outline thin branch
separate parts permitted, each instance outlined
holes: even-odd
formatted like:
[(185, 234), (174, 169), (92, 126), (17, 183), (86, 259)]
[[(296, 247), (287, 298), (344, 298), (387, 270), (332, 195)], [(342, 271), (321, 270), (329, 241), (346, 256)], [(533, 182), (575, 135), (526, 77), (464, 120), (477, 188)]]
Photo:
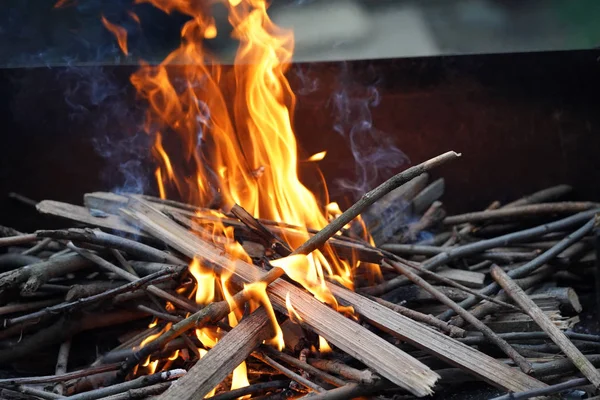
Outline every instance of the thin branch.
[(533, 397), (544, 396), (559, 393), (567, 390), (586, 385), (589, 381), (585, 378), (577, 378), (568, 381), (546, 387), (547, 388), (536, 389), (528, 391), (516, 393), (511, 393), (493, 398), (492, 400), (521, 400), (528, 399)]
[(45, 308), (37, 312), (9, 319), (5, 320), (4, 327), (6, 327), (33, 320), (39, 319), (47, 315), (54, 315), (63, 312), (71, 312), (94, 303), (108, 299), (118, 294), (131, 291), (158, 281), (161, 281), (177, 273), (171, 269), (152, 274), (116, 288), (91, 296), (79, 299), (72, 302), (63, 303)]
[(494, 265), (491, 271), (492, 276), (502, 287), (511, 298), (546, 332), (553, 342), (557, 344), (565, 354), (581, 372), (585, 376), (593, 383), (596, 388), (600, 387), (600, 374), (575, 346), (550, 319), (502, 269)]
[(294, 254), (308, 254), (320, 247), (330, 238), (359, 215), (367, 208), (388, 193), (416, 177), (446, 162), (460, 157), (459, 153), (450, 151), (408, 169), (396, 175), (374, 189), (362, 196), (362, 198), (330, 223), (301, 246), (294, 251)]
[[(529, 275), (548, 262), (574, 243), (580, 240), (592, 230), (595, 224), (595, 217), (594, 217), (577, 230), (563, 239), (550, 249), (543, 253), (538, 257), (522, 266), (510, 271), (508, 275), (512, 278), (520, 278)], [(500, 290), (500, 286), (496, 283), (492, 283), (478, 292), (487, 295), (491, 295)], [(470, 308), (479, 302), (478, 298), (474, 296), (470, 296), (459, 304), (462, 308)], [(441, 320), (447, 320), (455, 314), (451, 310), (438, 316)], [(599, 210), (592, 211), (578, 214), (570, 218), (586, 216), (589, 213), (595, 214)], [(559, 222), (568, 220), (566, 219), (553, 223), (557, 226)], [(485, 241), (474, 243), (476, 245)], [(553, 225), (549, 223), (547, 226)]]
[(169, 371), (156, 373), (151, 375), (143, 376), (127, 382), (116, 384), (102, 388), (93, 390), (70, 396), (69, 395), (69, 400), (94, 400), (135, 389), (177, 379), (186, 374), (186, 370), (182, 369), (175, 369)]
[(277, 358), (295, 367), (303, 370), (324, 381), (332, 384), (339, 387), (344, 385), (348, 383), (341, 379), (327, 373), (318, 368), (311, 365), (294, 357), (266, 346), (262, 346), (261, 350), (276, 358)]
[(289, 378), (310, 389), (317, 392), (326, 392), (326, 390), (320, 386), (312, 382), (298, 374), (292, 371), (286, 367), (264, 354), (259, 352), (252, 353), (252, 355), (265, 363), (279, 371), (283, 374)]
[[(61, 344), (57, 358), (57, 362), (55, 370), (55, 374), (58, 376), (64, 375), (67, 371), (68, 361), (69, 356), (71, 347), (71, 340), (67, 340)], [(61, 383), (57, 383), (54, 388), (54, 393), (62, 396), (64, 391), (64, 385)]]
[(276, 381), (270, 381), (253, 384), (248, 386), (226, 392), (212, 397), (206, 398), (208, 400), (235, 400), (243, 396), (250, 395), (255, 395), (279, 389), (283, 389), (288, 387), (290, 383), (290, 380), (278, 380)]
[[(490, 239), (485, 240), (456, 247), (439, 254), (423, 263), (422, 268), (429, 270), (434, 270), (442, 266), (455, 259), (469, 256), (497, 247), (506, 246), (510, 244), (542, 236), (548, 233), (564, 230), (584, 223), (594, 216), (600, 209), (596, 209), (582, 212), (566, 218), (532, 228), (503, 235)], [(409, 281), (404, 277), (398, 277), (378, 285), (364, 289), (364, 292), (374, 295), (380, 295), (398, 287)], [(576, 235), (573, 242), (577, 241), (581, 237), (587, 234), (594, 224), (587, 224), (571, 236)], [(477, 298), (472, 295), (472, 299), (467, 303), (461, 303), (462, 308), (468, 308), (477, 302)], [(494, 290), (487, 292), (485, 289), (479, 292), (488, 295), (492, 294)], [(558, 254), (568, 247), (572, 242), (569, 242), (566, 246), (562, 247)], [(454, 314), (448, 311), (449, 315), (445, 320)], [(539, 256), (543, 257), (547, 252)], [(547, 261), (543, 261), (538, 267)]]
[(483, 334), (515, 362), (520, 367), (522, 371), (528, 374), (532, 371), (531, 364), (514, 349), (504, 340), (500, 338), (488, 327), (463, 308), (439, 291), (432, 285), (427, 282), (401, 263), (393, 261), (389, 263), (398, 271), (416, 284), (428, 291), (433, 295), (441, 302), (452, 309), (463, 318)]

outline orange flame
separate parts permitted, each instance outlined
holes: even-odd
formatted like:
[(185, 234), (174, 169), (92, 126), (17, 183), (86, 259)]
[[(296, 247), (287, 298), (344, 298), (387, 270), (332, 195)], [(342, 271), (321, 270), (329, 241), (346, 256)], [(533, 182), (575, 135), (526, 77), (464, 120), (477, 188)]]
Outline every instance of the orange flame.
[(131, 19), (135, 21), (138, 25), (141, 24), (140, 18), (139, 17), (136, 13), (132, 11), (129, 11), (127, 12)]
[(125, 55), (128, 55), (127, 40), (127, 30), (124, 28), (110, 22), (102, 15), (101, 20), (104, 26), (117, 38), (118, 44), (120, 48)]
[[(267, 0), (214, 0), (228, 7), (230, 24), (233, 28), (231, 36), (240, 43), (232, 69), (223, 68), (215, 56), (204, 47), (205, 40), (219, 35), (214, 18), (207, 13), (206, 3), (181, 0), (136, 0), (136, 3), (149, 3), (167, 13), (178, 12), (191, 17), (181, 29), (181, 44), (158, 65), (143, 64), (131, 78), (132, 83), (149, 104), (145, 128), (154, 138), (153, 154), (159, 165), (155, 173), (161, 199), (173, 193), (192, 204), (207, 207), (218, 203), (223, 211), (238, 203), (254, 216), (302, 227), (303, 231), (281, 236), (294, 249), (309, 239), (308, 229), (321, 229), (341, 213), (337, 205), (323, 206), (316, 198), (328, 201), (326, 192), (317, 196), (301, 183), (298, 174), (298, 150), (292, 126), (295, 97), (285, 76), (292, 57), (293, 33), (276, 27), (267, 15)], [(307, 256), (295, 256), (272, 262), (284, 269), (289, 277), (302, 285), (321, 301), (342, 312), (352, 312), (351, 308), (340, 307), (325, 283), (327, 277), (353, 289), (352, 272), (356, 265), (340, 259), (328, 245), (321, 251), (316, 251)], [(189, 270), (197, 282), (196, 303), (205, 304), (214, 301), (217, 287), (231, 306), (231, 296), (225, 282), (193, 260)], [(217, 214), (214, 223), (202, 223), (200, 235), (211, 236), (214, 242), (235, 258), (251, 261), (239, 243), (234, 240), (232, 230), (224, 228)], [(283, 348), (282, 334), (267, 296), (265, 284), (257, 283), (243, 288), (268, 311), (276, 333), (273, 343)], [(205, 347), (218, 340), (219, 333), (202, 328), (196, 331)], [(228, 318), (232, 327), (239, 320), (240, 312), (231, 312)], [(311, 156), (309, 161), (317, 161), (326, 156), (324, 151)], [(292, 305), (293, 298), (287, 303), (291, 314), (300, 317)]]
[(77, 4), (77, 0), (59, 0), (55, 3), (54, 8), (61, 8), (73, 6)]

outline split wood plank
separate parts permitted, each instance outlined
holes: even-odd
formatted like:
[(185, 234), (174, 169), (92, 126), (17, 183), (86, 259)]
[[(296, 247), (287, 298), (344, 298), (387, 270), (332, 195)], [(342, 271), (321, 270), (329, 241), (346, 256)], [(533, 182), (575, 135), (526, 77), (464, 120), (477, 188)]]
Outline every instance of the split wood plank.
[[(378, 249), (347, 238), (342, 239), (333, 237), (328, 242), (341, 257), (351, 258), (356, 257), (366, 262), (379, 263), (384, 256)], [(184, 209), (168, 204), (153, 202), (144, 199), (156, 209), (191, 227), (195, 221), (214, 221), (218, 219), (211, 210), (190, 206), (190, 209)], [(125, 196), (107, 192), (93, 192), (84, 195), (84, 203), (86, 207), (103, 211), (110, 214), (118, 214), (119, 209), (126, 206), (129, 198)], [(264, 226), (277, 237), (284, 237), (296, 241), (302, 241), (308, 238), (305, 228), (289, 225), (276, 225), (270, 224)], [(244, 223), (235, 218), (224, 216), (220, 221), (226, 226), (232, 226), (237, 229), (248, 229)], [(314, 231), (309, 231), (308, 235), (312, 237)]]
[(445, 268), (437, 272), (440, 276), (451, 279), (456, 282), (470, 288), (475, 288), (479, 289), (484, 287), (485, 278), (485, 274), (478, 272), (457, 269), (451, 268)]
[(155, 399), (159, 400), (201, 400), (220, 383), (258, 347), (261, 343), (272, 335), (272, 331), (269, 319), (265, 310), (261, 307), (244, 319), (221, 339), (217, 343), (217, 344), (190, 369), (187, 374), (175, 382), (162, 394)]
[(511, 391), (521, 391), (544, 387), (547, 385), (531, 377), (477, 350), (426, 326), (419, 324), (356, 293), (334, 285), (329, 285), (330, 289), (335, 296), (345, 304), (352, 305), (357, 313), (389, 333), (418, 347), (429, 353), (446, 361), (474, 375), (478, 376), (492, 385)]
[[(305, 324), (331, 343), (399, 386), (418, 396), (425, 396), (432, 393), (432, 388), (438, 378), (437, 374), (425, 365), (370, 331), (320, 302), (307, 292), (280, 278), (267, 287), (269, 297), (275, 308), (287, 314), (286, 295), (290, 295), (292, 303)], [(148, 233), (189, 257), (196, 257), (208, 265), (217, 269), (228, 270), (234, 279), (242, 284), (259, 280), (264, 273), (260, 268), (240, 260), (233, 260), (224, 253), (174, 222), (146, 202), (132, 199), (127, 209), (121, 210), (126, 218), (133, 221)], [(411, 324), (419, 324), (411, 320)]]
[(40, 213), (59, 217), (82, 223), (86, 225), (99, 227), (111, 230), (124, 232), (132, 235), (145, 236), (144, 234), (134, 227), (124, 222), (118, 216), (105, 213), (95, 217), (88, 209), (84, 207), (51, 200), (45, 200), (38, 203), (36, 207)]
[(506, 292), (548, 335), (552, 340), (565, 354), (581, 372), (596, 388), (600, 387), (600, 374), (591, 363), (567, 337), (560, 329), (556, 327), (548, 317), (523, 290), (519, 287), (517, 283), (513, 280), (498, 266), (493, 266), (491, 272), (493, 277), (496, 281)]

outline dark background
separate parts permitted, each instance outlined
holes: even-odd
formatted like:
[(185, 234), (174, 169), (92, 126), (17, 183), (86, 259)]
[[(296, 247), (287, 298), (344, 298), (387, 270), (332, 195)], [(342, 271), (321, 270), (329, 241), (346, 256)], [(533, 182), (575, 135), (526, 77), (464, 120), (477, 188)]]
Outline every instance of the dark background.
[[(329, 155), (319, 164), (329, 184), (333, 198), (346, 206), (357, 193), (339, 188), (338, 179), (356, 180), (356, 167), (347, 140), (333, 129), (340, 112), (332, 96), (342, 90), (349, 99), (372, 98), (375, 87), (380, 101), (369, 103), (371, 127), (390, 139), (414, 164), (448, 150), (463, 152), (463, 158), (441, 168), (433, 174), (447, 178), (447, 189), (443, 200), (452, 212), (481, 209), (494, 200), (507, 201), (555, 184), (566, 183), (573, 185), (578, 198), (600, 201), (600, 95), (599, 51), (572, 51), (566, 52), (464, 56), (327, 63), (298, 64), (291, 67), (289, 75), (292, 87), (298, 94), (294, 123), (303, 156), (327, 149)], [(85, 192), (110, 189), (154, 191), (147, 139), (139, 129), (144, 109), (143, 102), (137, 98), (127, 79), (135, 67), (89, 67), (0, 69), (0, 118), (2, 122), (2, 150), (0, 160), (0, 223), (24, 230), (36, 229), (47, 222), (26, 207), (8, 198), (8, 193), (14, 191), (38, 200), (51, 199), (80, 203)], [(302, 175), (311, 188), (319, 185), (312, 165), (300, 165)], [(410, 164), (404, 162), (403, 166), (384, 171), (368, 183), (373, 185)], [(361, 123), (360, 118), (345, 124)], [(380, 169), (377, 164), (366, 167)]]

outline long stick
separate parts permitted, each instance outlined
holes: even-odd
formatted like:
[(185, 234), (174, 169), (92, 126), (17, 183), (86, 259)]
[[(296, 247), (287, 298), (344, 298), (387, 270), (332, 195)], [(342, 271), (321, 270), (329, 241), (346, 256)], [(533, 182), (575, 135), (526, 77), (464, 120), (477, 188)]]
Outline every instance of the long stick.
[(151, 375), (143, 376), (127, 382), (116, 384), (106, 387), (74, 395), (67, 397), (71, 400), (94, 400), (130, 390), (152, 385), (159, 383), (176, 379), (186, 375), (186, 370), (182, 369), (176, 369), (157, 373)]
[[(581, 224), (593, 217), (600, 209), (596, 209), (582, 212), (566, 218), (536, 227), (517, 232), (512, 233), (450, 249), (424, 262), (421, 266), (428, 270), (433, 270), (455, 259), (472, 255), (497, 247), (506, 246), (510, 244), (541, 236), (548, 233), (567, 229), (573, 226)], [(408, 282), (405, 277), (397, 277), (379, 285), (363, 289), (364, 292), (373, 295), (380, 295)], [(588, 233), (593, 224), (586, 229), (581, 237)], [(483, 289), (481, 293), (489, 295), (494, 291), (488, 292)], [(561, 252), (572, 243), (572, 242), (560, 250)], [(465, 309), (470, 305), (461, 304)], [(579, 236), (572, 241), (579, 240)], [(473, 296), (472, 302), (477, 299)]]
[(528, 399), (533, 397), (544, 396), (559, 393), (563, 391), (585, 385), (587, 382), (587, 378), (577, 378), (568, 381), (546, 387), (547, 388), (538, 389), (517, 393), (511, 393), (493, 398), (492, 400), (521, 400)]
[(451, 216), (446, 217), (443, 222), (446, 225), (453, 225), (465, 223), (478, 222), (514, 217), (543, 215), (559, 213), (575, 213), (598, 207), (598, 203), (588, 202), (563, 202), (559, 203), (547, 203), (528, 205), (475, 212)]
[(186, 375), (171, 386), (166, 392), (159, 396), (157, 400), (201, 400), (215, 387), (227, 377), (240, 363), (246, 359), (251, 352), (272, 335), (272, 331), (268, 315), (262, 306), (247, 317), (242, 319), (240, 323), (218, 341), (216, 345), (193, 366)]
[(72, 302), (62, 303), (56, 305), (50, 306), (36, 312), (13, 318), (4, 321), (4, 327), (6, 327), (33, 320), (41, 318), (46, 315), (52, 315), (68, 311), (73, 311), (99, 301), (105, 300), (121, 293), (131, 291), (149, 284), (153, 281), (162, 278), (166, 275), (174, 274), (174, 270), (166, 270), (157, 272), (108, 291), (88, 297), (82, 298)]
[(86, 229), (73, 228), (66, 230), (41, 230), (36, 232), (37, 237), (49, 237), (60, 240), (70, 240), (74, 242), (81, 242), (95, 244), (124, 251), (131, 255), (140, 259), (155, 262), (177, 265), (186, 265), (185, 262), (170, 254), (155, 248), (139, 242), (119, 236), (114, 235), (98, 230), (86, 228)]
[(338, 378), (323, 371), (322, 370), (311, 365), (294, 357), (269, 347), (263, 346), (261, 350), (276, 358), (277, 358), (295, 367), (303, 370), (306, 372), (334, 385), (340, 387), (348, 383), (343, 380)]
[(402, 260), (403, 264), (412, 268), (433, 279), (451, 286), (473, 295), (479, 298), (498, 305), (504, 307), (512, 309), (516, 311), (520, 311), (517, 307), (502, 301), (478, 292), (452, 280), (428, 270), (424, 269), (417, 264), (406, 260)]
[(60, 375), (37, 376), (33, 377), (10, 378), (4, 379), (0, 379), (0, 385), (7, 385), (32, 384), (41, 384), (63, 382), (68, 380), (81, 378), (86, 376), (98, 374), (117, 370), (119, 368), (119, 364), (108, 364), (104, 365), (95, 366), (82, 370), (74, 371)]
[(449, 334), (451, 337), (462, 338), (467, 334), (465, 330), (456, 326), (452, 325), (447, 322), (439, 320), (435, 316), (423, 313), (385, 300), (374, 296), (365, 295), (365, 297), (397, 312), (400, 314), (419, 322), (429, 325)]
[(367, 208), (388, 193), (416, 177), (446, 162), (460, 157), (460, 154), (453, 151), (450, 151), (408, 169), (394, 176), (376, 188), (367, 193), (357, 202), (315, 235), (294, 251), (294, 254), (309, 254), (323, 244), (326, 240), (334, 235), (346, 225), (363, 212)]
[(575, 366), (593, 383), (596, 388), (600, 387), (600, 374), (594, 367), (566, 336), (561, 330), (557, 328), (549, 318), (505, 272), (501, 268), (494, 266), (491, 270), (492, 277), (499, 283), (506, 292), (548, 335), (563, 351), (568, 358), (572, 360)]
[(456, 303), (450, 299), (422, 278), (410, 270), (410, 268), (405, 266), (399, 262), (389, 262), (398, 272), (403, 274), (409, 279), (429, 292), (441, 302), (452, 309), (478, 330), (484, 334), (491, 342), (495, 344), (518, 365), (522, 371), (528, 374), (532, 371), (531, 365), (514, 349), (504, 340), (499, 337), (488, 327), (466, 310), (462, 308)]
[(362, 385), (354, 383), (350, 383), (345, 386), (330, 390), (319, 394), (307, 396), (302, 397), (301, 399), (312, 400), (342, 400), (358, 398), (367, 394), (376, 392), (381, 389), (381, 385), (370, 386), (366, 385)]
[[(66, 373), (71, 346), (71, 340), (67, 340), (61, 344), (57, 358), (57, 362), (55, 370), (56, 375), (62, 375)], [(62, 383), (58, 383), (54, 388), (54, 393), (61, 395), (63, 395), (64, 387)]]
[(261, 382), (237, 389), (233, 390), (211, 397), (207, 398), (207, 400), (235, 400), (244, 396), (249, 395), (254, 395), (279, 389), (283, 389), (289, 387), (290, 381), (288, 380), (279, 380), (273, 381)]
[(279, 371), (285, 375), (289, 378), (310, 389), (316, 392), (326, 392), (326, 390), (320, 386), (314, 383), (279, 363), (268, 356), (264, 354), (258, 352), (253, 354), (253, 356), (264, 362)]
[[(105, 260), (101, 257), (87, 250), (79, 248), (70, 243), (67, 246), (83, 257), (91, 261), (105, 270), (116, 274), (126, 280), (133, 282), (140, 280), (137, 276), (130, 273)], [(164, 299), (189, 312), (196, 312), (198, 308), (177, 297), (172, 295), (165, 291), (153, 285), (150, 285), (145, 288), (148, 292)]]

